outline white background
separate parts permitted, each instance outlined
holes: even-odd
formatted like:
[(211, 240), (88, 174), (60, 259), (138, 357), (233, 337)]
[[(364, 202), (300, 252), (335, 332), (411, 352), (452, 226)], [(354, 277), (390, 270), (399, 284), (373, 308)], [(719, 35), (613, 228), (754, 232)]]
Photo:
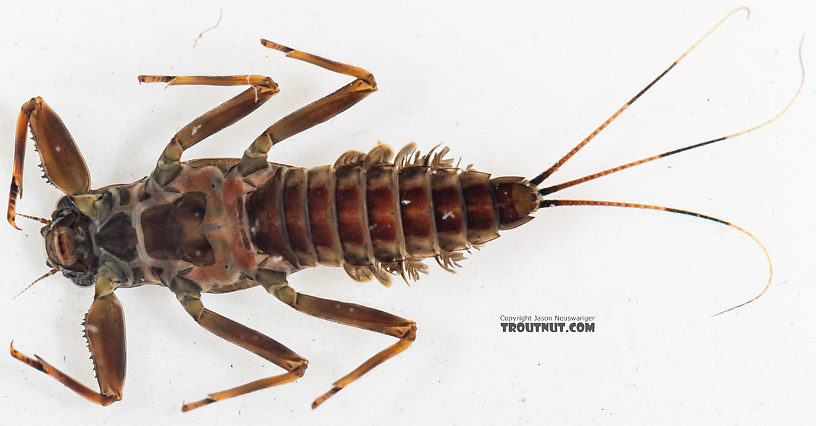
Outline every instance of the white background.
[[(798, 423), (807, 421), (805, 406), (813, 401), (815, 340), (812, 189), (816, 134), (813, 129), (814, 86), (810, 80), (793, 108), (779, 121), (748, 136), (633, 169), (559, 194), (563, 198), (586, 198), (663, 204), (719, 216), (751, 230), (768, 247), (776, 271), (769, 292), (755, 303), (712, 320), (708, 315), (753, 297), (764, 286), (768, 268), (759, 247), (737, 230), (679, 215), (609, 208), (567, 207), (538, 211), (536, 220), (473, 253), (456, 276), (430, 265), (431, 274), (411, 286), (354, 283), (338, 268), (316, 268), (293, 275), (289, 282), (303, 292), (370, 305), (418, 321), (416, 343), (312, 412), (309, 404), (337, 379), (394, 339), (316, 319), (295, 312), (258, 289), (204, 298), (210, 308), (271, 335), (311, 361), (306, 376), (296, 382), (181, 414), (180, 404), (250, 380), (279, 373), (279, 368), (196, 327), (168, 290), (155, 286), (118, 292), (127, 318), (128, 366), (124, 400), (109, 407), (95, 407), (42, 374), (6, 356), (0, 356), (0, 412), (9, 424), (149, 424), (384, 424), (477, 424)], [(14, 124), (21, 103), (39, 94), (63, 117), (86, 158), (94, 186), (137, 180), (149, 172), (169, 136), (194, 117), (238, 92), (236, 88), (138, 86), (136, 74), (218, 75), (252, 73), (273, 76), (283, 91), (250, 117), (189, 151), (184, 157), (237, 156), (260, 131), (286, 113), (350, 81), (259, 46), (260, 36), (368, 69), (376, 75), (380, 91), (333, 120), (274, 147), (272, 160), (306, 167), (330, 163), (345, 149), (369, 150), (379, 139), (396, 147), (415, 140), (425, 149), (444, 142), (467, 163), (496, 175), (533, 176), (551, 164), (640, 89), (737, 3), (702, 1), (666, 2), (440, 2), (413, 1), (378, 5), (357, 1), (316, 3), (267, 1), (241, 6), (211, 0), (188, 6), (144, 0), (128, 6), (41, 1), (7, 3), (1, 10), (0, 156), (6, 183), (11, 173)], [(750, 127), (774, 115), (788, 100), (800, 80), (796, 50), (802, 32), (810, 32), (803, 51), (808, 71), (816, 71), (816, 34), (812, 1), (755, 2), (750, 20), (736, 15), (551, 180), (558, 182), (649, 155)], [(59, 276), (46, 279), (12, 302), (11, 297), (47, 269), (38, 224), (20, 218), (22, 233), (3, 225), (0, 343), (12, 341), (25, 354), (35, 353), (87, 384), (95, 384), (80, 324), (93, 294)], [(596, 315), (593, 334), (506, 334), (498, 327), (500, 314)], [(49, 216), (60, 193), (39, 179), (36, 155), (29, 146), (20, 212)], [(221, 8), (224, 18), (194, 46), (196, 35), (216, 22)]]

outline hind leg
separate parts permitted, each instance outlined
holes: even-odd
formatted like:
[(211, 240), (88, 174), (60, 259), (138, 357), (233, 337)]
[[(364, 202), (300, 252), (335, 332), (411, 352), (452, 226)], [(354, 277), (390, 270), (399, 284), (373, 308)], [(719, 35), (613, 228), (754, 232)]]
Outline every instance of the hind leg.
[(297, 292), (289, 286), (282, 274), (264, 270), (256, 271), (256, 277), (268, 292), (296, 310), (313, 316), (346, 325), (373, 331), (398, 338), (397, 342), (379, 352), (349, 373), (333, 383), (332, 389), (316, 399), (312, 405), (312, 409), (317, 407), (346, 386), (388, 359), (398, 354), (408, 348), (416, 338), (416, 325), (414, 321), (404, 319), (389, 313), (361, 305), (320, 298)]
[(364, 69), (354, 66), (341, 63), (287, 47), (267, 40), (260, 40), (264, 46), (283, 52), (288, 57), (307, 62), (328, 70), (353, 77), (355, 80), (326, 96), (288, 115), (272, 125), (257, 138), (245, 152), (238, 166), (239, 172), (245, 176), (267, 166), (267, 154), (273, 145), (291, 136), (306, 130), (339, 114), (352, 106), (378, 89), (372, 74)]

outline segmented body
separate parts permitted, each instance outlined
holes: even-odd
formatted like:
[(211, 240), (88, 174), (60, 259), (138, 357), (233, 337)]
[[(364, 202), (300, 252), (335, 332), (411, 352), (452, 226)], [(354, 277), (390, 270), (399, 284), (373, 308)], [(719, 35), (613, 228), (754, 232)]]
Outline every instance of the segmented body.
[(442, 267), (450, 270), (462, 256), (461, 251), (497, 238), (499, 230), (514, 228), (532, 219), (528, 214), (538, 206), (537, 190), (518, 177), (491, 178), (488, 173), (454, 167), (445, 156), (447, 149), (420, 157), (409, 144), (391, 161), (393, 153), (387, 145), (378, 145), (368, 154), (351, 151), (342, 155), (334, 165), (307, 169), (272, 163), (267, 167), (245, 177), (233, 172), (231, 159), (198, 160), (184, 164), (181, 174), (163, 188), (147, 178), (132, 184), (110, 186), (91, 192), (102, 197), (104, 209), (89, 227), (95, 252), (101, 261), (112, 260), (121, 266), (131, 287), (149, 282), (168, 284), (176, 274), (197, 282), (205, 292), (225, 292), (256, 285), (250, 281), (258, 267), (287, 274), (316, 265), (342, 266), (353, 279), (363, 282), (375, 278), (387, 286), (392, 274), (415, 280), (426, 268), (421, 259), (435, 257)]

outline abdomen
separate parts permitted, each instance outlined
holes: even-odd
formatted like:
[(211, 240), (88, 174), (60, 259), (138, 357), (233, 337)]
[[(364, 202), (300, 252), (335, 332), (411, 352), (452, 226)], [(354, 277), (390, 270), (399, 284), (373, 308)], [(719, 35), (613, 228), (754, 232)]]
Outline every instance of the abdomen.
[(245, 206), (251, 242), (261, 253), (286, 259), (291, 265), (291, 271), (318, 264), (344, 267), (353, 279), (365, 281), (375, 278), (387, 285), (392, 274), (416, 278), (425, 268), (422, 259), (434, 256), (445, 269), (462, 257), (458, 252), (497, 238), (500, 230), (513, 228), (532, 219), (528, 214), (538, 206), (535, 190), (517, 177), (491, 178), (488, 173), (457, 168), (438, 154), (421, 157), (408, 151), (413, 147), (406, 147), (397, 156), (396, 163), (390, 162), (391, 152), (387, 146), (381, 144), (368, 154), (353, 152), (343, 154), (333, 166), (323, 166), (306, 170), (279, 166), (265, 172), (275, 174), (245, 196)]

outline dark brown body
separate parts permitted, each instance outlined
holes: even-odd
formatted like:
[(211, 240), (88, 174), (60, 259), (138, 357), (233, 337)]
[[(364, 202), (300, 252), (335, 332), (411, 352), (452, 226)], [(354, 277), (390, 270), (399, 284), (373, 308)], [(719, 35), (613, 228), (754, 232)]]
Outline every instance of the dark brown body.
[(110, 186), (93, 192), (110, 201), (107, 213), (93, 220), (91, 228), (97, 258), (114, 258), (122, 270), (128, 270), (126, 287), (150, 282), (167, 284), (177, 274), (197, 282), (203, 292), (223, 292), (248, 287), (245, 277), (254, 277), (258, 268), (287, 274), (315, 265), (343, 266), (353, 279), (365, 281), (374, 277), (389, 284), (389, 274), (416, 276), (424, 268), (421, 259), (435, 256), (443, 266), (453, 253), (497, 238), (499, 230), (511, 229), (533, 218), (527, 214), (537, 207), (536, 189), (515, 177), (490, 178), (489, 173), (453, 168), (448, 163), (432, 165), (427, 156), (397, 165), (385, 160), (391, 149), (381, 144), (368, 155), (342, 156), (335, 165), (305, 169), (272, 163), (266, 168), (243, 178), (223, 164), (207, 164), (207, 160), (184, 164), (182, 172), (163, 189), (144, 180), (132, 184)]

